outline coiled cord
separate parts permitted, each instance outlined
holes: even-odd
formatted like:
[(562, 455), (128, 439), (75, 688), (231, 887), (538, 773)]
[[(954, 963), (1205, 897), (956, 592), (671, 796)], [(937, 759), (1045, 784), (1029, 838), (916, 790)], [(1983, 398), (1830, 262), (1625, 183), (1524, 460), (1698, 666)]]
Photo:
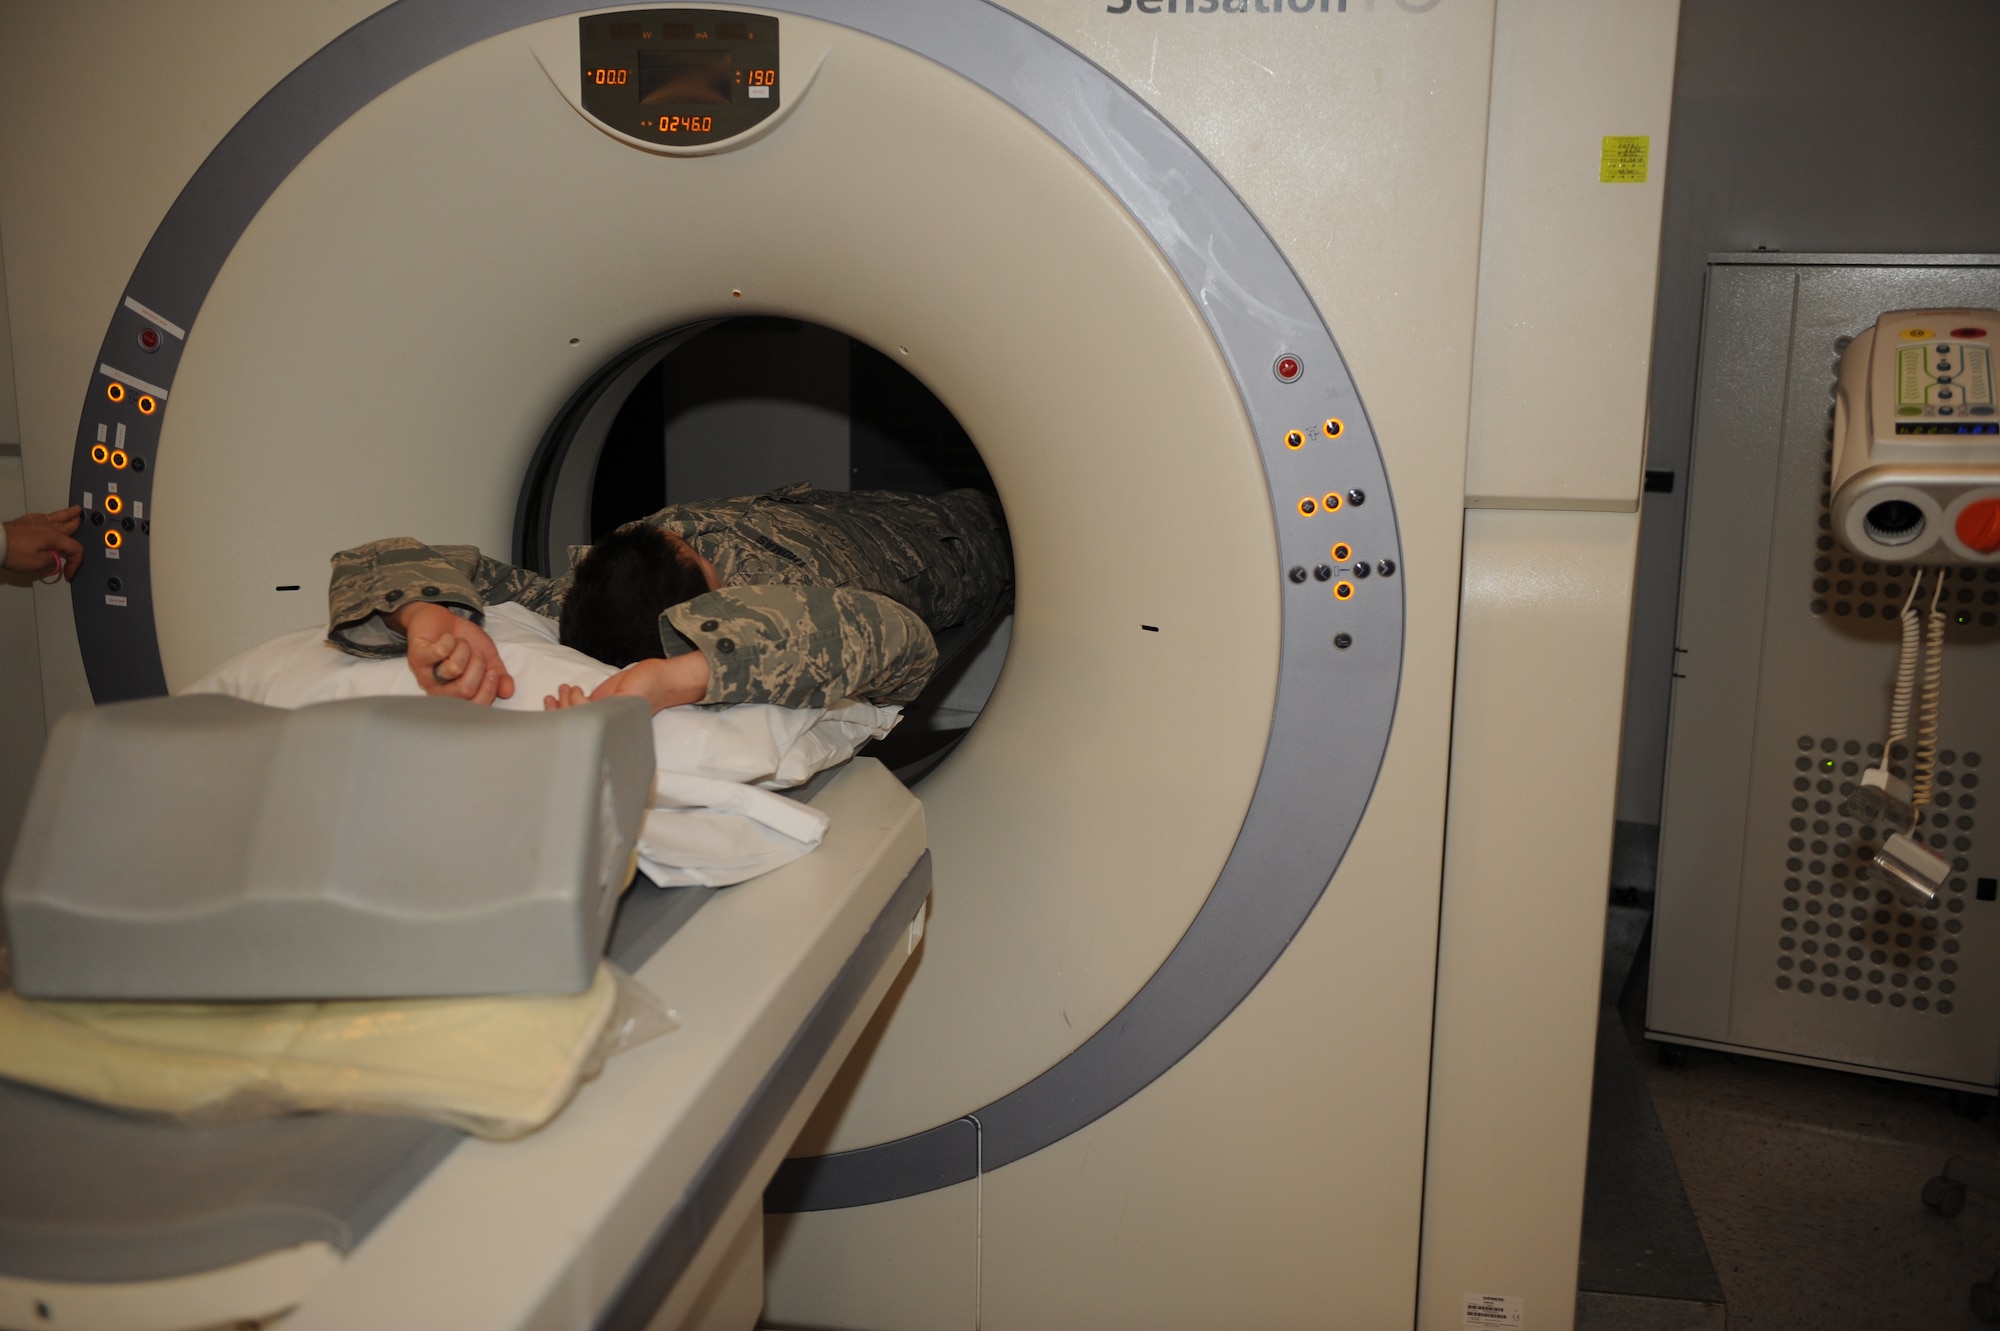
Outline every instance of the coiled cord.
[(1919, 815), (1928, 807), (1934, 794), (1941, 706), (1944, 637), (1946, 616), (1941, 604), (1945, 572), (1938, 569), (1924, 632), (1924, 656), (1921, 687), (1917, 701), (1916, 730), (1912, 774), (1912, 805)]
[(1894, 747), (1909, 740), (1910, 713), (1916, 685), (1920, 657), (1921, 633), (1915, 602), (1921, 588), (1922, 572), (1917, 571), (1899, 616), (1901, 627), (1901, 645), (1895, 681), (1887, 740), (1882, 764), (1885, 770), (1894, 758)]

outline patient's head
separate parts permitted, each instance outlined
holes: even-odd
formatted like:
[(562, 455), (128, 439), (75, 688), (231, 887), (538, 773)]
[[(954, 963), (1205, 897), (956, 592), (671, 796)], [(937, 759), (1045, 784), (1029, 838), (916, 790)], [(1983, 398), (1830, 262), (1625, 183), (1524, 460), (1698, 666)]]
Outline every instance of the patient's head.
[(560, 642), (608, 664), (622, 668), (639, 660), (664, 656), (658, 624), (660, 613), (711, 589), (698, 556), (686, 543), (659, 529), (636, 522), (620, 528), (597, 541), (574, 568), (572, 584), (563, 601), (560, 619)]

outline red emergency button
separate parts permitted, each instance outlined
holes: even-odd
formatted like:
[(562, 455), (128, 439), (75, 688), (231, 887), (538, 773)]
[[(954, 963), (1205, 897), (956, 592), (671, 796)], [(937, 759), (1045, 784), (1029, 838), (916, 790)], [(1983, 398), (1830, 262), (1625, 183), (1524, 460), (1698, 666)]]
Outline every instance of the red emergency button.
[(1281, 382), (1289, 384), (1297, 381), (1302, 373), (1302, 362), (1294, 355), (1284, 354), (1277, 359), (1273, 367), (1274, 374)]
[(1972, 339), (1983, 338), (1987, 336), (1987, 330), (1979, 327), (1965, 327), (1952, 330), (1950, 336), (1959, 339)]
[(1990, 554), (2000, 550), (2000, 499), (1988, 498), (1967, 505), (1960, 513), (1956, 521), (1956, 532), (1961, 542), (1973, 551), (1983, 554)]

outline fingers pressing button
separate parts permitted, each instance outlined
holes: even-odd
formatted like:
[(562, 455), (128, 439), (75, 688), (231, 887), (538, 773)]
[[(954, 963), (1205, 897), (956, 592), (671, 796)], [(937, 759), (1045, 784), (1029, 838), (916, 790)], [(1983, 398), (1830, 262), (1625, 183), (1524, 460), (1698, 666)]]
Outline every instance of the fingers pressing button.
[(719, 621), (712, 619), (701, 622), (700, 631), (705, 632), (713, 632), (719, 628)]
[(716, 649), (722, 653), (733, 653), (735, 646), (734, 640), (725, 637), (717, 640), (716, 645)]

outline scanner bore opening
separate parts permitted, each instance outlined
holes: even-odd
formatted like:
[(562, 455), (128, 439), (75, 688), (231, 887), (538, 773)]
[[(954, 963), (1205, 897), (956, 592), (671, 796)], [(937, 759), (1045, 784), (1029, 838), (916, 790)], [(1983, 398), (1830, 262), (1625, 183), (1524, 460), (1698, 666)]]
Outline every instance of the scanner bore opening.
[[(547, 428), (524, 480), (515, 529), (515, 562), (547, 574), (567, 566), (569, 546), (588, 544), (617, 527), (674, 503), (760, 493), (802, 480), (828, 490), (888, 489), (929, 495), (964, 486), (997, 493), (988, 469), (968, 434), (940, 400), (893, 358), (834, 330), (793, 318), (741, 317), (689, 325), (649, 338), (611, 357), (588, 377)], [(1011, 605), (988, 622), (939, 632), (940, 670), (891, 735), (865, 749), (911, 784), (937, 768), (968, 732), (992, 693), (1011, 638)]]

